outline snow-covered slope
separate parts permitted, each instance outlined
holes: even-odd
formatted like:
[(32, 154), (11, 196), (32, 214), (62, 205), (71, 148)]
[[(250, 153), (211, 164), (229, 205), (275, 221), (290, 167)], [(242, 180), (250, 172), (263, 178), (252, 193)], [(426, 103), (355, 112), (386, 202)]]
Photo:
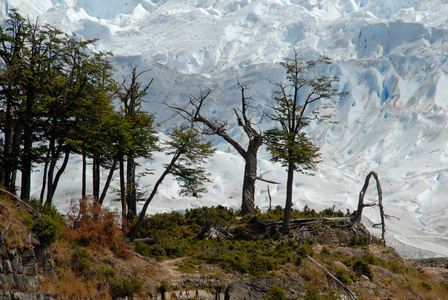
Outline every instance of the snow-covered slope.
[[(201, 89), (213, 89), (208, 112), (216, 117), (233, 120), (231, 105), (237, 106), (239, 101), (236, 78), (248, 86), (250, 94), (259, 106), (271, 97), (273, 86), (268, 82), (284, 80), (284, 74), (277, 63), (292, 55), (294, 47), (303, 58), (314, 58), (321, 54), (329, 56), (334, 63), (326, 72), (340, 77), (339, 90), (351, 92), (349, 96), (335, 103), (334, 118), (337, 124), (312, 124), (309, 132), (321, 148), (323, 159), (314, 177), (297, 175), (295, 185), (295, 204), (299, 209), (305, 205), (318, 209), (334, 205), (343, 210), (356, 208), (358, 195), (366, 175), (373, 170), (380, 175), (386, 212), (399, 218), (388, 223), (388, 243), (408, 257), (448, 255), (448, 146), (447, 112), (448, 98), (448, 80), (446, 59), (448, 51), (447, 21), (448, 5), (446, 1), (390, 0), (228, 0), (94, 0), (0, 0), (1, 15), (4, 19), (9, 9), (16, 8), (22, 13), (66, 31), (75, 33), (85, 39), (99, 38), (95, 49), (114, 52), (118, 78), (126, 75), (129, 62), (138, 63), (142, 69), (151, 68), (147, 76), (155, 79), (148, 100), (186, 103), (190, 94), (197, 95)], [(216, 139), (219, 151), (209, 164), (213, 182), (209, 187), (209, 193), (201, 199), (177, 198), (177, 182), (167, 181), (150, 208), (151, 212), (218, 204), (239, 207), (243, 161), (226, 144)], [(64, 209), (68, 200), (79, 196), (79, 162), (74, 158), (59, 193), (60, 207)], [(181, 121), (169, 109), (154, 103), (148, 103), (146, 108), (157, 113), (162, 130)], [(266, 153), (260, 153), (260, 173), (270, 171), (267, 176), (286, 182), (285, 172), (281, 167), (271, 164)], [(259, 182), (256, 203), (263, 208), (268, 206), (267, 186)], [(274, 205), (284, 203), (284, 184), (270, 187)], [(367, 208), (364, 223), (370, 225), (378, 222), (378, 212)], [(144, 162), (145, 167), (159, 167), (165, 158), (161, 153), (151, 162)], [(144, 188), (149, 189), (153, 181), (152, 176), (139, 179)], [(231, 132), (236, 139), (245, 139), (234, 125)], [(367, 196), (373, 202), (376, 198), (372, 181), (372, 190)], [(34, 175), (37, 190), (40, 172)], [(261, 125), (266, 128), (271, 125), (265, 120)]]

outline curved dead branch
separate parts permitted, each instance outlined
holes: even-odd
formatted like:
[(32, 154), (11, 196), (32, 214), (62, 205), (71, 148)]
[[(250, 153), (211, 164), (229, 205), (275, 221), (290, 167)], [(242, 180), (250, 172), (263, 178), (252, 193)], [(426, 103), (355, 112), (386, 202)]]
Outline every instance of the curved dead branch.
[[(381, 223), (373, 225), (375, 226), (373, 227), (381, 225), (382, 235), (381, 242), (382, 240), (385, 246), (385, 231), (386, 233), (385, 224), (385, 218), (390, 217), (385, 215), (383, 206), (382, 201), (382, 191), (379, 179), (377, 173), (372, 171), (366, 176), (364, 184), (359, 196), (358, 207), (357, 211), (352, 215), (351, 220), (355, 231), (360, 228), (358, 227), (361, 220), (363, 209), (365, 207), (370, 207), (378, 205), (380, 212)], [(373, 176), (376, 182), (378, 197), (378, 204), (368, 204), (364, 203), (364, 197), (367, 191), (369, 184), (370, 178)]]

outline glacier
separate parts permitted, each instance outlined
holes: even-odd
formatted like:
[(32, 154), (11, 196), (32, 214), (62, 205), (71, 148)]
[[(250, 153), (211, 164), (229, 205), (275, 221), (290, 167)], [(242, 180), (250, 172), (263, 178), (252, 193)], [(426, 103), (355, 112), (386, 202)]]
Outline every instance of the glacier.
[[(233, 122), (235, 117), (229, 107), (238, 107), (240, 98), (236, 85), (237, 78), (246, 85), (256, 107), (261, 107), (271, 98), (274, 86), (268, 81), (278, 82), (284, 79), (284, 73), (278, 63), (291, 56), (295, 48), (304, 59), (315, 59), (321, 54), (330, 57), (333, 63), (324, 73), (341, 78), (336, 88), (351, 94), (334, 102), (334, 124), (314, 122), (307, 131), (321, 149), (323, 162), (318, 165), (314, 176), (297, 175), (295, 179), (294, 206), (299, 209), (306, 205), (317, 210), (333, 206), (344, 211), (356, 209), (360, 190), (368, 173), (373, 170), (379, 175), (386, 213), (394, 217), (387, 222), (386, 242), (406, 258), (448, 256), (448, 130), (447, 126), (448, 86), (447, 64), (448, 44), (448, 5), (447, 1), (389, 0), (182, 0), (0, 0), (0, 18), (5, 19), (9, 10), (15, 8), (22, 14), (85, 39), (99, 38), (92, 50), (112, 53), (118, 81), (127, 75), (129, 63), (137, 63), (140, 69), (149, 69), (143, 80), (155, 78), (144, 109), (156, 113), (162, 138), (170, 127), (180, 124), (183, 120), (161, 103), (165, 101), (179, 105), (186, 104), (190, 95), (198, 95), (201, 90), (212, 89), (207, 112), (212, 117)], [(203, 199), (177, 197), (178, 183), (174, 180), (167, 180), (150, 206), (149, 213), (186, 209), (206, 205), (221, 205), (238, 208), (240, 204), (243, 161), (228, 145), (218, 138), (212, 138), (218, 150), (207, 166), (212, 180)], [(56, 195), (58, 208), (65, 212), (70, 200), (80, 196), (81, 160), (74, 156)], [(266, 173), (265, 177), (278, 179), (282, 184), (269, 186), (273, 205), (284, 205), (286, 173), (280, 166), (270, 163), (268, 153), (262, 150), (259, 156), (259, 173)], [(142, 167), (154, 168), (156, 173), (139, 179), (143, 190), (149, 190), (161, 166), (168, 158), (162, 153), (156, 153), (152, 161), (141, 161)], [(269, 206), (267, 184), (259, 182), (257, 186), (256, 205), (263, 209)], [(380, 221), (376, 209), (365, 209), (363, 222), (373, 234), (380, 234), (372, 225)], [(33, 175), (34, 194), (38, 196), (41, 179), (38, 168)], [(244, 136), (235, 124), (228, 130), (235, 139), (244, 142)], [(372, 181), (366, 200), (377, 201), (376, 190)], [(107, 203), (111, 206), (117, 206), (112, 192)], [(272, 125), (265, 118), (260, 126), (267, 129)]]

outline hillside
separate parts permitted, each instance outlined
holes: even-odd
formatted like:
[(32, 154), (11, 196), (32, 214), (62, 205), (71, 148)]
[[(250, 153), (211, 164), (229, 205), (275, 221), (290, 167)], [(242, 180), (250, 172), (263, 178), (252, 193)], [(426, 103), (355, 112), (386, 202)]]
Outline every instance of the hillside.
[[(118, 243), (104, 233), (87, 233), (86, 228), (81, 226), (75, 232), (65, 225), (55, 242), (45, 246), (50, 226), (34, 227), (43, 217), (14, 198), (3, 195), (0, 204), (0, 255), (2, 259), (0, 271), (0, 299), (108, 299), (132, 295), (138, 299), (160, 299), (161, 293), (168, 299), (247, 299), (249, 294), (254, 299), (347, 299), (344, 292), (324, 271), (321, 266), (333, 274), (360, 299), (445, 299), (448, 295), (448, 270), (443, 268), (421, 267), (400, 257), (393, 248), (381, 246), (374, 237), (361, 238), (337, 223), (318, 223), (293, 229), (288, 238), (276, 235), (259, 239), (253, 238), (261, 233), (259, 223), (251, 219), (236, 220), (232, 212), (222, 207), (211, 209), (204, 208), (190, 211), (185, 216), (178, 213), (156, 215), (148, 219), (146, 229), (153, 232), (150, 245), (140, 242), (135, 245)], [(236, 223), (227, 227), (227, 232), (232, 233), (235, 239), (208, 238), (200, 224), (211, 224), (213, 220), (222, 224)], [(117, 237), (120, 231), (105, 217), (111, 214), (99, 214), (95, 220), (95, 230), (106, 224)], [(257, 215), (262, 219), (274, 218), (282, 209), (277, 208), (269, 214)], [(309, 209), (296, 214), (318, 215)], [(56, 224), (61, 218), (47, 213)], [(85, 213), (84, 224), (89, 224)], [(68, 216), (66, 222), (72, 219)]]
[[(165, 127), (178, 125), (182, 121), (159, 102), (186, 104), (190, 95), (198, 95), (199, 90), (212, 89), (211, 102), (207, 109), (210, 116), (222, 118), (230, 124), (235, 120), (231, 107), (238, 107), (239, 96), (236, 87), (236, 77), (246, 84), (256, 106), (260, 107), (271, 98), (273, 87), (268, 81), (279, 82), (285, 78), (278, 63), (291, 55), (295, 47), (304, 58), (313, 58), (320, 54), (329, 55), (334, 65), (323, 73), (340, 77), (339, 90), (351, 93), (345, 100), (335, 102), (334, 119), (338, 124), (312, 123), (308, 133), (322, 150), (323, 163), (319, 164), (314, 177), (297, 176), (295, 181), (296, 209), (308, 205), (322, 209), (335, 204), (342, 210), (355, 208), (358, 192), (365, 174), (373, 170), (381, 177), (388, 213), (400, 218), (401, 222), (391, 223), (387, 238), (403, 256), (415, 258), (448, 255), (446, 211), (448, 207), (445, 197), (447, 193), (447, 85), (446, 40), (448, 3), (440, 0), (423, 1), (301, 0), (294, 1), (234, 0), (230, 1), (196, 0), (180, 3), (174, 0), (54, 1), (0, 0), (2, 19), (13, 8), (26, 15), (84, 39), (99, 38), (94, 50), (113, 51), (118, 78), (126, 77), (128, 63), (138, 64), (142, 70), (151, 69), (145, 75), (145, 81), (155, 78), (144, 109), (157, 113), (157, 122)], [(151, 208), (152, 213), (205, 206), (220, 205), (236, 208), (240, 206), (242, 163), (233, 150), (217, 138), (213, 140), (219, 150), (208, 165), (213, 181), (206, 187), (211, 195), (206, 202), (192, 198), (177, 199), (178, 184), (174, 181), (164, 183)], [(79, 195), (80, 177), (63, 174), (63, 182), (57, 192), (58, 208), (66, 213), (70, 199)], [(271, 178), (285, 179), (283, 168), (271, 163), (266, 153), (259, 153), (259, 174), (268, 173)], [(256, 204), (261, 208), (267, 208), (269, 201), (266, 186), (259, 184), (256, 189)], [(284, 205), (285, 184), (271, 188), (274, 205)], [(156, 168), (164, 163), (164, 154), (156, 154), (153, 161), (141, 161), (142, 168)], [(34, 197), (38, 197), (42, 171), (38, 166), (33, 176)], [(70, 161), (68, 174), (80, 174), (80, 160), (75, 157)], [(365, 223), (374, 234), (375, 215), (367, 213)], [(148, 175), (140, 181), (146, 191), (154, 183), (154, 177)], [(244, 140), (237, 126), (230, 126), (229, 134), (236, 139)], [(111, 206), (116, 205), (112, 192), (105, 201)], [(260, 126), (268, 129), (272, 124), (265, 118)], [(118, 182), (114, 181), (111, 188), (117, 188)]]

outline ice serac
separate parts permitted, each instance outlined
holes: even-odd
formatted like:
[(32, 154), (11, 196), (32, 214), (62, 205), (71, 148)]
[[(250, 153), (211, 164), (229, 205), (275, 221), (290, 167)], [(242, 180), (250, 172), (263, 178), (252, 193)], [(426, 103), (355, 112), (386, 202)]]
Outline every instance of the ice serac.
[[(248, 93), (254, 100), (254, 106), (261, 107), (272, 97), (273, 85), (269, 83), (283, 80), (285, 75), (278, 63), (293, 54), (293, 48), (305, 59), (313, 59), (322, 54), (330, 57), (334, 65), (322, 70), (323, 74), (340, 76), (336, 88), (351, 93), (348, 97), (335, 101), (333, 113), (336, 124), (312, 123), (308, 133), (321, 148), (323, 161), (313, 177), (296, 176), (294, 205), (299, 209), (306, 205), (318, 209), (335, 205), (342, 210), (356, 208), (358, 195), (366, 175), (372, 170), (378, 173), (383, 187), (386, 212), (399, 218), (388, 223), (388, 242), (399, 249), (402, 255), (414, 257), (448, 255), (448, 203), (445, 198), (448, 193), (448, 130), (447, 126), (448, 68), (446, 61), (448, 53), (448, 4), (443, 1), (397, 0), (319, 0), (191, 0), (187, 1), (165, 0), (0, 0), (1, 17), (5, 17), (8, 9), (16, 8), (23, 14), (32, 16), (86, 39), (99, 38), (95, 49), (113, 52), (119, 81), (125, 75), (131, 62), (151, 71), (144, 75), (147, 80), (154, 77), (154, 83), (149, 91), (146, 109), (156, 112), (161, 131), (183, 122), (171, 110), (154, 103), (168, 101), (181, 105), (187, 103), (189, 95), (198, 95), (199, 91), (211, 88), (210, 103), (203, 110), (211, 116), (233, 122), (234, 114), (229, 108), (238, 106), (240, 97), (236, 88), (237, 78), (248, 86)], [(151, 205), (151, 212), (218, 204), (239, 207), (243, 167), (240, 158), (221, 139), (213, 138), (219, 150), (208, 166), (213, 182), (207, 187), (213, 196), (200, 199), (179, 199), (176, 193), (179, 188), (175, 181), (167, 182)], [(78, 196), (79, 160), (73, 160), (58, 195), (60, 209), (66, 209), (65, 203)], [(269, 161), (269, 156), (264, 150), (260, 153), (259, 172), (283, 182), (285, 170)], [(262, 209), (270, 205), (266, 186), (258, 183), (255, 203)], [(274, 205), (284, 205), (285, 183), (270, 188)], [(146, 167), (158, 169), (167, 158), (158, 153), (154, 161), (140, 162)], [(374, 209), (365, 211), (367, 227), (378, 222), (378, 214)], [(144, 190), (150, 189), (156, 175), (140, 179)], [(237, 126), (232, 126), (229, 133), (237, 140), (244, 139)], [(259, 125), (267, 129), (273, 125), (265, 117)], [(35, 187), (40, 187), (40, 172), (34, 172)], [(376, 197), (374, 191), (368, 191), (367, 200), (374, 201)]]

